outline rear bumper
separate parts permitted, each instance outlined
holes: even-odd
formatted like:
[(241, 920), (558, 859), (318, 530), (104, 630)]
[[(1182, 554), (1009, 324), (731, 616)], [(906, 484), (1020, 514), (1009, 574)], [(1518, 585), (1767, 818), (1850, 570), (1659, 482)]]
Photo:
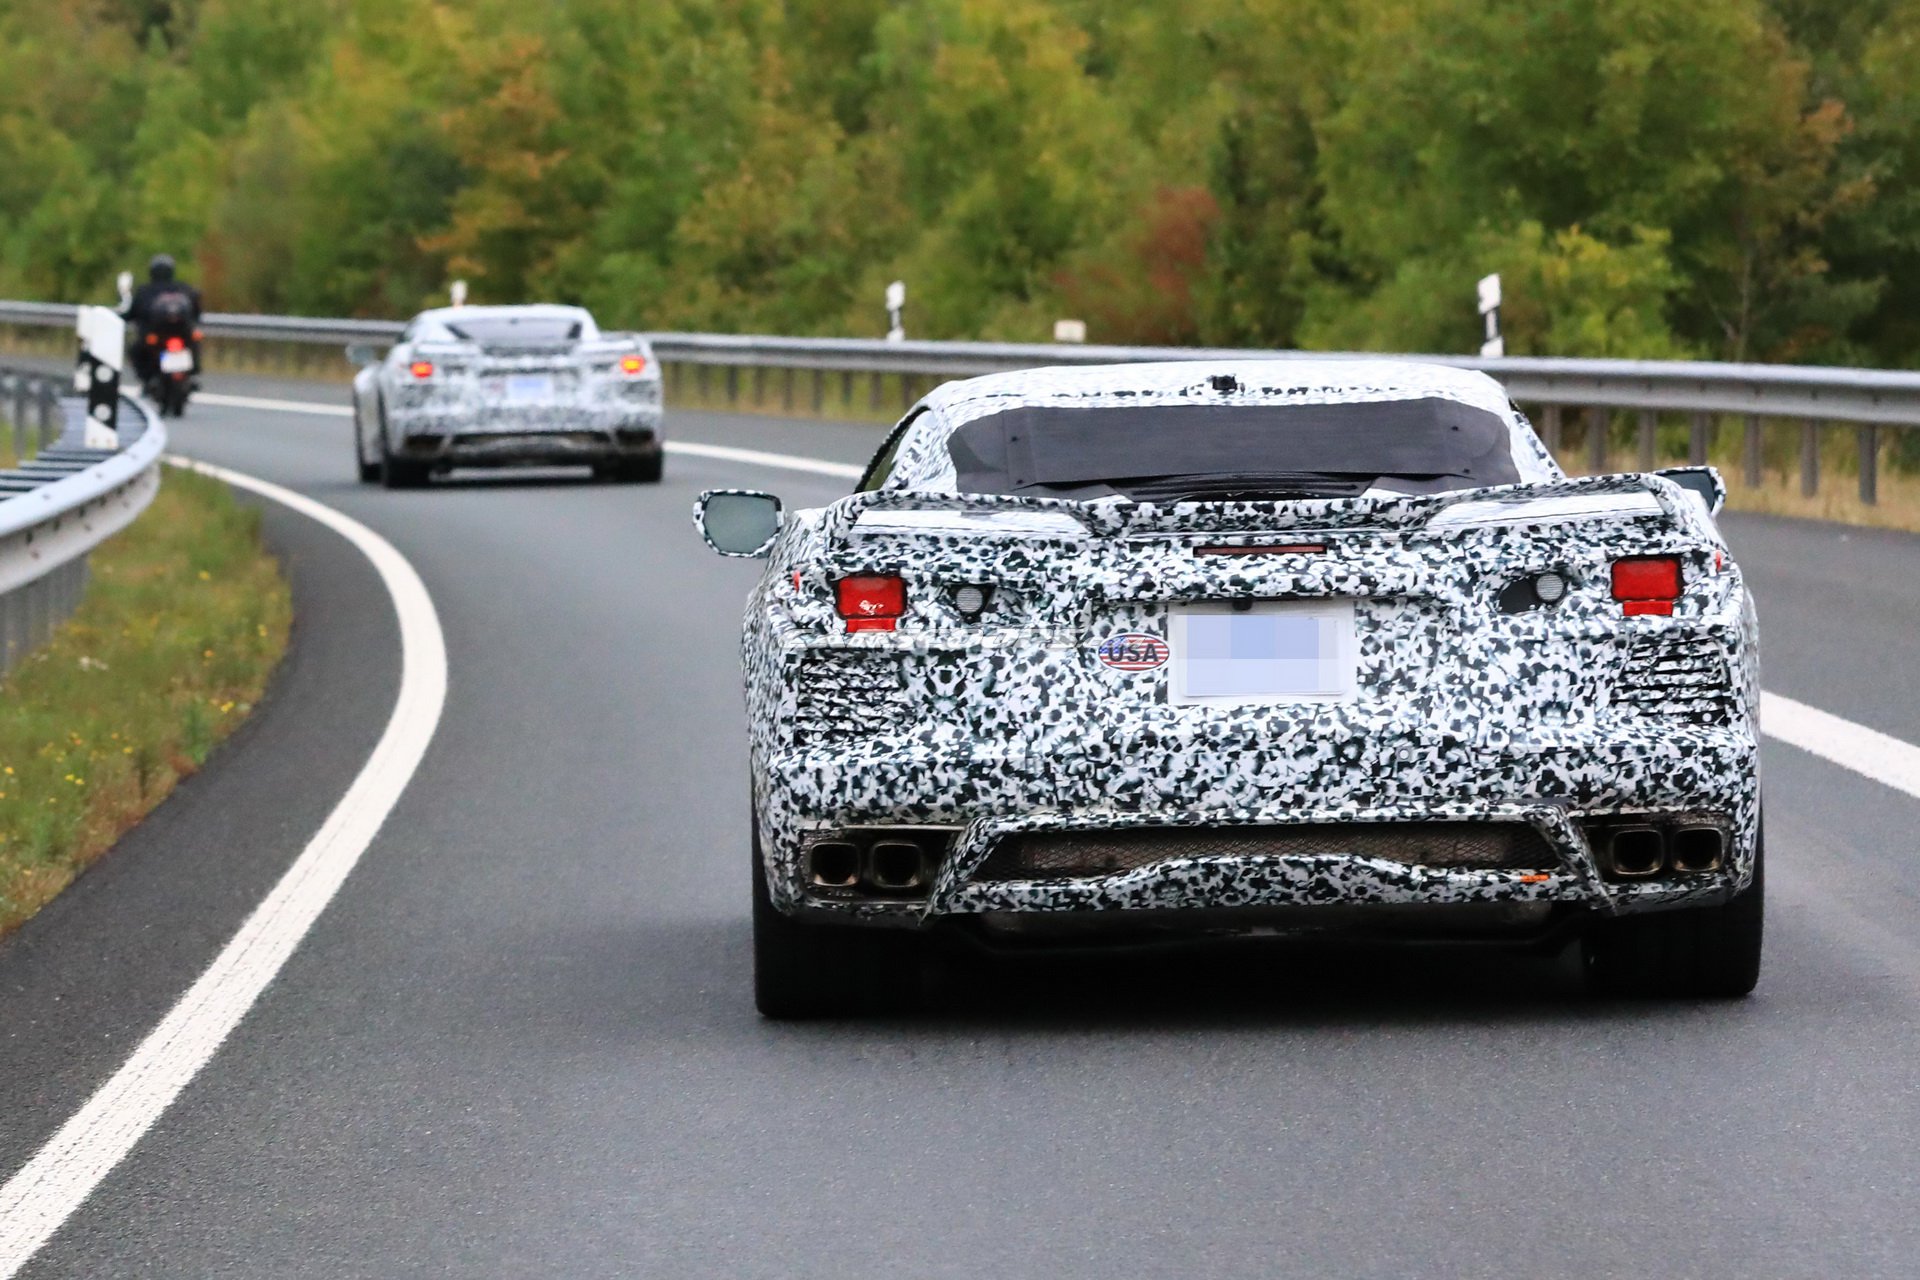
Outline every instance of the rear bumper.
[[(1309, 771), (1290, 766), (1283, 752), (1216, 749), (1117, 759), (1106, 749), (1028, 753), (978, 748), (947, 752), (878, 747), (796, 750), (757, 766), (770, 893), (780, 908), (893, 925), (1038, 913), (1159, 913), (1369, 906), (1559, 906), (1615, 914), (1722, 902), (1751, 880), (1759, 817), (1757, 751), (1746, 729), (1661, 724), (1646, 718), (1605, 733), (1505, 746), (1429, 740), (1371, 741), (1341, 768), (1338, 743)], [(1026, 880), (980, 874), (1001, 841), (1021, 833), (1216, 827), (1367, 827), (1408, 821), (1521, 823), (1539, 833), (1550, 853), (1544, 864), (1516, 868), (1438, 867), (1358, 853), (1184, 855), (1109, 874)], [(891, 825), (955, 828), (956, 834), (923, 899), (878, 901), (824, 893), (810, 883), (802, 858), (809, 841), (846, 828)], [(1593, 822), (1619, 814), (1708, 816), (1726, 829), (1726, 856), (1711, 870), (1625, 881), (1602, 873), (1591, 838)]]
[(490, 412), (481, 414), (430, 410), (391, 413), (390, 422), (398, 453), (407, 458), (457, 466), (563, 465), (640, 459), (660, 454), (662, 448), (661, 413), (658, 408), (581, 407), (512, 413)]

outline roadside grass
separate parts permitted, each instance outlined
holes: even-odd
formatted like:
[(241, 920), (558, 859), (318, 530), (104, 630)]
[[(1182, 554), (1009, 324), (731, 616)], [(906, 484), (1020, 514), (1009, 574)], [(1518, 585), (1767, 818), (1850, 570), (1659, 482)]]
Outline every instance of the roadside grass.
[(278, 566), (260, 543), (258, 512), (238, 505), (222, 482), (172, 469), (147, 513), (92, 554), (92, 577), (82, 606), (49, 643), (25, 659), (0, 684), (0, 936), (21, 924), (167, 796), (253, 710), (287, 644), (291, 618), (290, 592)]

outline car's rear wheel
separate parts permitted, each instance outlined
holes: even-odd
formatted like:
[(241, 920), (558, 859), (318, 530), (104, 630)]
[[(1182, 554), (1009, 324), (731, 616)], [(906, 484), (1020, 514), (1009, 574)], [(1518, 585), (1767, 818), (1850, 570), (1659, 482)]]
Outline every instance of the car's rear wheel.
[(1764, 842), (1762, 838), (1751, 884), (1722, 905), (1627, 916), (1603, 922), (1582, 941), (1589, 988), (1601, 995), (1636, 998), (1737, 998), (1749, 994), (1756, 986), (1761, 964), (1764, 917)]
[(381, 449), (380, 480), (387, 489), (412, 489), (426, 486), (430, 473), (430, 464), (418, 461), (395, 458), (383, 437)]
[(760, 1014), (772, 1019), (791, 1020), (898, 1011), (910, 1007), (919, 989), (921, 969), (919, 939), (913, 934), (893, 930), (818, 924), (791, 919), (771, 903), (756, 815), (753, 826), (752, 905), (755, 1001)]
[(354, 444), (356, 469), (359, 482), (368, 484), (377, 483), (382, 479), (383, 468), (380, 461), (368, 462), (365, 455), (365, 441), (357, 413), (354, 424)]
[(596, 478), (621, 483), (657, 483), (663, 478), (663, 453), (657, 452), (646, 457), (638, 459), (625, 459), (615, 462), (599, 464), (594, 469)]

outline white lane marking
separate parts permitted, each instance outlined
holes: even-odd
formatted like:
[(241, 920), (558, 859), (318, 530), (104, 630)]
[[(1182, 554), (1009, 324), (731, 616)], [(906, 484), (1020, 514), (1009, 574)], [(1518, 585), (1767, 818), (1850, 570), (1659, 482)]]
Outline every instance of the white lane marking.
[(365, 852), (408, 784), (434, 735), (446, 698), (447, 662), (442, 629), (432, 601), (415, 570), (389, 542), (356, 520), (285, 488), (222, 468), (169, 459), (285, 505), (340, 533), (373, 563), (391, 598), (399, 621), (402, 661), (399, 693), (383, 734), (359, 774), (300, 855), (209, 966), (114, 1074), (0, 1189), (0, 1280), (14, 1276), (130, 1151), (213, 1055), (284, 965)]
[(197, 393), (193, 399), (198, 402), (217, 407), (228, 407), (329, 416), (352, 417), (353, 409), (348, 405), (309, 402), (209, 393)]
[(1920, 747), (1775, 693), (1762, 694), (1761, 723), (1765, 734), (1914, 797), (1920, 799)]
[[(863, 473), (863, 467), (792, 455), (690, 442), (668, 441), (665, 446), (669, 453), (776, 468), (846, 479), (858, 479)], [(196, 399), (213, 406), (344, 417), (352, 417), (352, 407), (332, 404), (203, 393)]]
[(864, 471), (863, 467), (798, 456), (707, 444), (669, 441), (665, 446), (669, 452), (699, 457), (795, 471), (853, 480), (859, 479)]
[[(1761, 696), (1763, 733), (1920, 799), (1920, 748), (1769, 691)], [(863, 468), (805, 457), (705, 444), (668, 442), (669, 451), (701, 457), (857, 480)], [(337, 406), (233, 397), (202, 396), (209, 403), (308, 412), (351, 413)]]

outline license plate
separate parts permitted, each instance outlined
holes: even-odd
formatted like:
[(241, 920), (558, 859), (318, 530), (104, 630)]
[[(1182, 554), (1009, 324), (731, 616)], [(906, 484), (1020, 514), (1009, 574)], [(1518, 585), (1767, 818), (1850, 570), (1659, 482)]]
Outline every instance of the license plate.
[(1177, 606), (1170, 610), (1171, 701), (1177, 704), (1259, 704), (1338, 700), (1353, 696), (1356, 664), (1355, 615), (1351, 600), (1259, 601), (1237, 608), (1229, 601)]
[(161, 371), (169, 374), (190, 372), (194, 369), (193, 353), (189, 350), (163, 352), (160, 356), (159, 367)]
[(513, 375), (506, 380), (506, 397), (509, 402), (517, 403), (551, 399), (553, 392), (553, 378), (547, 375)]

